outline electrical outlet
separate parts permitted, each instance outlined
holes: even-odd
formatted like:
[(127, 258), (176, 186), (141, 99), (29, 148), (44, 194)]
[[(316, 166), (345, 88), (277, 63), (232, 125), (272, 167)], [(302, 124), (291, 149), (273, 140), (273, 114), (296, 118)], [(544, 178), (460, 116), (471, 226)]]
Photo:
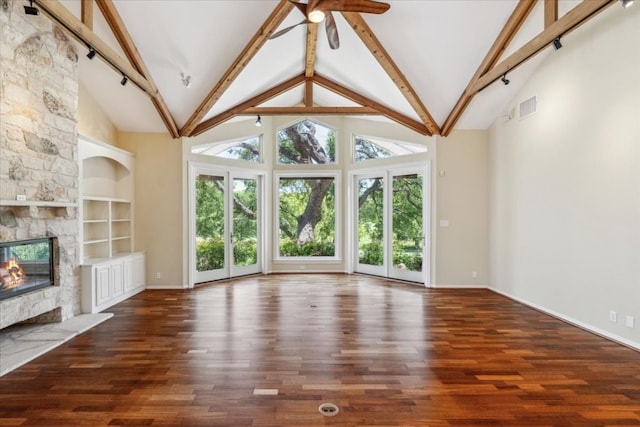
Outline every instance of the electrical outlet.
[(157, 272), (156, 275), (156, 279), (161, 279), (161, 272)]
[(16, 196), (16, 200), (19, 201), (26, 201), (26, 195), (20, 194)]
[(609, 313), (609, 320), (612, 322), (617, 322), (617, 312), (612, 310)]
[(634, 326), (635, 320), (633, 316), (627, 315), (626, 318), (626, 326), (630, 328), (634, 328)]

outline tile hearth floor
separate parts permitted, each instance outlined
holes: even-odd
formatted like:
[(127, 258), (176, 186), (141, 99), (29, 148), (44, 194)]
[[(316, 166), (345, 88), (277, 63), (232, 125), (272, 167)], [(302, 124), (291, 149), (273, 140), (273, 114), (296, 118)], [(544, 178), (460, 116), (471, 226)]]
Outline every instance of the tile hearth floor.
[(65, 342), (112, 317), (113, 313), (98, 313), (96, 314), (82, 314), (62, 322), (46, 324), (25, 324), (10, 326), (0, 331), (0, 377), (11, 371), (57, 347)]

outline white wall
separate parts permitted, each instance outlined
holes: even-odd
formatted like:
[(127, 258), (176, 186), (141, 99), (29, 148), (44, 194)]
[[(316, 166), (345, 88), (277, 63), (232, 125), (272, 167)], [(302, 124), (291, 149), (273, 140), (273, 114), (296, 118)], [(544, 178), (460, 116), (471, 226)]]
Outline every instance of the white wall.
[[(538, 100), (538, 113), (523, 120), (497, 121), (491, 129), (490, 159), (491, 215), (491, 282), (494, 289), (636, 347), (640, 347), (640, 7), (623, 8), (616, 4), (576, 31), (563, 37), (563, 48), (551, 54), (536, 73), (524, 86), (510, 107), (535, 94)], [(637, 325), (633, 329), (625, 326), (626, 315), (634, 316)], [(609, 310), (618, 311), (617, 323), (609, 321)]]

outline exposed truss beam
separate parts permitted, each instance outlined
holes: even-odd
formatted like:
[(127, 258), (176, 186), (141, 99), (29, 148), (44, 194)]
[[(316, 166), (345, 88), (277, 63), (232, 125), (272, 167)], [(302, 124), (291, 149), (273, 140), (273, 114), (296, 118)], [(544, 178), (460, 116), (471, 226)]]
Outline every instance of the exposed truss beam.
[(427, 134), (431, 135), (440, 133), (439, 127), (406, 78), (399, 68), (394, 62), (359, 13), (351, 12), (342, 12), (342, 14), (353, 29), (380, 64), (410, 104), (421, 119), (427, 130)]
[(43, 11), (61, 25), (75, 38), (82, 43), (92, 47), (110, 66), (126, 75), (129, 79), (150, 96), (156, 95), (157, 89), (126, 60), (113, 50), (84, 24), (78, 19), (64, 6), (58, 0), (35, 0), (39, 7)]
[(277, 6), (244, 49), (201, 103), (183, 127), (180, 132), (182, 136), (193, 136), (194, 130), (198, 127), (201, 120), (219, 99), (247, 65), (272, 34), (278, 27), (294, 7), (292, 3), (286, 0), (280, 0)]
[(306, 52), (305, 65), (305, 76), (309, 78), (313, 77), (315, 70), (316, 54), (317, 44), (318, 28), (318, 24), (314, 23), (308, 23), (307, 26)]
[(555, 22), (557, 21), (558, 17), (558, 0), (544, 0), (544, 28), (546, 29)]
[(91, 30), (93, 30), (93, 0), (82, 0), (81, 5), (81, 20), (83, 24), (87, 26)]
[(558, 37), (568, 33), (584, 23), (611, 5), (618, 2), (616, 0), (583, 0), (583, 1), (518, 50), (502, 61), (481, 77), (475, 84), (472, 91), (477, 93), (498, 79), (510, 70), (515, 68), (529, 59), (544, 49), (548, 48), (553, 40)]
[(251, 107), (244, 110), (240, 115), (256, 115), (258, 114), (267, 116), (286, 115), (380, 115), (379, 111), (370, 107), (363, 107), (359, 106), (355, 107), (316, 107), (294, 106), (292, 107)]
[(524, 23), (536, 4), (536, 0), (520, 0), (501, 31), (468, 84), (452, 110), (443, 124), (441, 132), (443, 136), (448, 136), (455, 125), (475, 95), (477, 93), (472, 90), (478, 79), (496, 64), (507, 47)]
[(228, 110), (202, 122), (194, 129), (190, 136), (196, 136), (236, 116), (241, 114), (248, 108), (250, 108), (265, 102), (272, 98), (281, 94), (305, 82), (306, 79), (303, 73), (278, 85), (256, 96), (233, 107)]
[(173, 138), (179, 138), (179, 131), (175, 122), (165, 102), (152, 79), (151, 75), (133, 41), (120, 16), (111, 0), (95, 0), (115, 37), (132, 65), (145, 77), (153, 89), (153, 93), (151, 97), (153, 103), (169, 132)]
[(425, 124), (419, 122), (385, 106), (373, 100), (344, 87), (339, 84), (320, 75), (316, 74), (314, 78), (315, 83), (348, 99), (363, 106), (375, 109), (379, 114), (384, 116), (423, 135), (427, 135), (431, 136), (432, 134)]

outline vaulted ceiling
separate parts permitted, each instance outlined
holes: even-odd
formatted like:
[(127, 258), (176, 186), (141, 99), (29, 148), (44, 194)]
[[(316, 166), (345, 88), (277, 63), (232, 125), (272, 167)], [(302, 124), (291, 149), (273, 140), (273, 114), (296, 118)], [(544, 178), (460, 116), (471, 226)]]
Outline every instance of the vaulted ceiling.
[[(67, 27), (79, 42), (80, 50), (92, 48), (98, 52), (93, 61), (81, 54), (79, 79), (119, 131), (168, 132), (174, 137), (196, 135), (225, 122), (260, 115), (348, 115), (396, 122), (424, 135), (447, 135), (454, 129), (486, 129), (495, 120), (547, 54), (563, 54), (552, 47), (552, 41), (560, 36), (563, 43), (570, 42), (571, 32), (617, 1), (603, 0), (389, 0), (390, 9), (382, 14), (333, 12), (341, 44), (338, 50), (330, 49), (324, 24), (302, 24), (280, 37), (269, 39), (273, 34), (306, 18), (289, 0), (38, 0), (35, 5)], [(511, 84), (505, 86), (500, 79), (506, 75)], [(120, 85), (123, 74), (131, 83)], [(183, 80), (190, 76), (188, 88)]]

